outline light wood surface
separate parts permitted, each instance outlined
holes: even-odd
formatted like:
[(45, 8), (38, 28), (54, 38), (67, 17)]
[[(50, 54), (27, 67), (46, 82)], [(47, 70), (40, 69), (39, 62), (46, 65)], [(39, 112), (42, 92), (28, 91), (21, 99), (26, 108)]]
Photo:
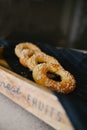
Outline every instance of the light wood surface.
[(56, 96), (47, 89), (42, 87), (31, 81), (26, 79), (19, 75), (1, 66), (0, 67), (0, 92), (10, 99), (14, 102), (21, 106), (22, 107), (26, 110), (34, 115), (48, 124), (57, 130), (64, 130), (66, 128), (68, 130), (74, 130), (74, 128), (71, 123), (63, 107)]

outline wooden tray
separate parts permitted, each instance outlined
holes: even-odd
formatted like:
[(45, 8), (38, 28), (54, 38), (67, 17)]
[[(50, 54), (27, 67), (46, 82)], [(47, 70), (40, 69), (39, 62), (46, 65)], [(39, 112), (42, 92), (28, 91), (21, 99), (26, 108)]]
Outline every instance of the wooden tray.
[(43, 87), (38, 85), (32, 81), (29, 80), (7, 69), (1, 66), (0, 67), (0, 92), (10, 99), (14, 102), (16, 103), (34, 115), (48, 124), (57, 130), (64, 130), (66, 128), (68, 130), (74, 130), (74, 128), (71, 123), (63, 107), (57, 97), (48, 89), (43, 88)]

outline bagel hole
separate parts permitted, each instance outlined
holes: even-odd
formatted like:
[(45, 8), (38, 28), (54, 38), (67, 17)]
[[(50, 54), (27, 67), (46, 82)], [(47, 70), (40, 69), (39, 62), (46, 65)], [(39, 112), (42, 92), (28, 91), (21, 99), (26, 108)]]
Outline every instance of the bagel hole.
[(47, 73), (47, 77), (53, 80), (61, 82), (61, 76), (56, 74), (53, 72), (48, 71)]
[(39, 64), (45, 63), (47, 62), (39, 61), (36, 63)]

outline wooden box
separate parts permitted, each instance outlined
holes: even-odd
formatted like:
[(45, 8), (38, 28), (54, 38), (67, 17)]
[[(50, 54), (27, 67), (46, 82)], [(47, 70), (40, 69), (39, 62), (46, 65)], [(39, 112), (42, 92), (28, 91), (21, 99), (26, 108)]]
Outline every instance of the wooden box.
[(16, 103), (34, 115), (48, 124), (57, 130), (64, 130), (66, 128), (68, 130), (73, 130), (74, 128), (71, 123), (67, 115), (67, 114), (64, 109), (57, 97), (49, 90), (38, 85), (32, 81), (29, 80), (1, 66), (0, 67), (0, 92), (10, 99), (15, 103)]

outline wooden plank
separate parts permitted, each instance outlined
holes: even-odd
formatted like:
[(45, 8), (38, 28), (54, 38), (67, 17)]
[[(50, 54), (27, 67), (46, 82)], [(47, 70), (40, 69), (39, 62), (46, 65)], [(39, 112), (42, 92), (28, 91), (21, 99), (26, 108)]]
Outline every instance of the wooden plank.
[(66, 128), (68, 130), (74, 130), (74, 128), (71, 123), (63, 107), (56, 96), (51, 93), (49, 89), (45, 88), (44, 88), (29, 80), (1, 66), (0, 67), (0, 92), (13, 101), (31, 113), (51, 126), (57, 130), (64, 130)]

